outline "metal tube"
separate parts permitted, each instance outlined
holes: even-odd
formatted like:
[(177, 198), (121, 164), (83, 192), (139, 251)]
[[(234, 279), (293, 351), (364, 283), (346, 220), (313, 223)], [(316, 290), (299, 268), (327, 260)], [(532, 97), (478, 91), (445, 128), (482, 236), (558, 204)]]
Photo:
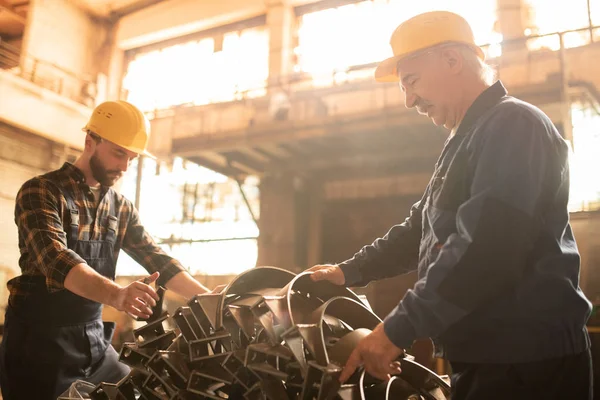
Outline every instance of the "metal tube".
[(232, 237), (230, 238), (222, 238), (200, 239), (163, 239), (158, 241), (158, 244), (176, 245), (180, 244), (191, 243), (205, 243), (209, 242), (230, 241), (255, 240), (258, 238), (256, 237)]
[(141, 189), (141, 185), (143, 169), (143, 164), (144, 156), (140, 155), (138, 158), (137, 170), (136, 181), (135, 204), (136, 209), (140, 210), (139, 209), (140, 205)]
[(561, 84), (562, 109), (563, 111), (563, 134), (565, 139), (570, 142), (574, 152), (574, 149), (571, 114), (571, 105), (569, 93), (569, 83), (568, 64), (566, 58), (566, 52), (563, 34), (559, 34), (560, 46), (559, 54), (560, 60)]
[(235, 180), (237, 184), (244, 201), (253, 220), (258, 227), (258, 222), (254, 214), (250, 204), (248, 200), (244, 190), (243, 189), (240, 179), (236, 177)]
[(590, 40), (593, 44), (594, 40), (593, 25), (591, 9), (591, 0), (587, 0), (587, 10), (589, 26)]

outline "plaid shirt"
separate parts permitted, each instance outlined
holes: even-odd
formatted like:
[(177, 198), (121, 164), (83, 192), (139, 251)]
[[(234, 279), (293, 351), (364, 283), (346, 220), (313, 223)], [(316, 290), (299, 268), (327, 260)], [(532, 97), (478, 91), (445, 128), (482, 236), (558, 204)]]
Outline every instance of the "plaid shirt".
[(184, 270), (179, 262), (166, 254), (152, 239), (141, 224), (138, 212), (130, 201), (109, 187), (102, 187), (99, 205), (96, 200), (81, 171), (70, 163), (65, 163), (62, 168), (34, 178), (24, 183), (17, 195), (15, 211), (15, 221), (18, 226), (20, 255), (19, 264), (23, 274), (7, 282), (10, 293), (9, 303), (13, 305), (30, 292), (33, 282), (39, 282), (40, 277), (45, 277), (46, 286), (49, 292), (56, 292), (64, 289), (64, 281), (71, 268), (78, 264), (86, 262), (79, 255), (67, 247), (69, 208), (63, 192), (71, 193), (75, 203), (79, 209), (79, 240), (104, 240), (107, 234), (107, 222), (112, 201), (118, 220), (117, 235), (114, 250), (115, 261), (121, 248), (151, 273), (159, 271), (160, 277), (157, 283), (163, 285), (176, 274)]

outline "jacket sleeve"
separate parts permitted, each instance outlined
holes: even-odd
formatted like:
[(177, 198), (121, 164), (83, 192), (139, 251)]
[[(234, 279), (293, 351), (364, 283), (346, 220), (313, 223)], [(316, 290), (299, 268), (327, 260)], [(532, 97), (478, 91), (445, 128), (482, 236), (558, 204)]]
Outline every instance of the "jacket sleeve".
[(372, 244), (365, 246), (350, 259), (339, 264), (345, 276), (346, 286), (363, 286), (372, 281), (402, 274), (416, 269), (419, 252), (419, 246), (422, 232), (421, 215), (423, 199), (412, 206), (409, 215), (403, 223), (393, 226), (383, 238), (378, 238)]
[(76, 265), (87, 262), (76, 253), (68, 248), (66, 236), (60, 211), (60, 199), (55, 186), (43, 179), (34, 178), (23, 184), (16, 197), (15, 212), (15, 220), (18, 230), (20, 242), (25, 244), (25, 250), (28, 254), (31, 261), (46, 278), (46, 285), (50, 293), (64, 289), (64, 280), (71, 269)]
[[(451, 235), (443, 245), (436, 260), (430, 265), (424, 278), (418, 281), (412, 290), (408, 291), (402, 301), (384, 320), (384, 330), (391, 341), (401, 348), (409, 347), (416, 338), (435, 337), (477, 308), (481, 307), (517, 284), (522, 275), (539, 228), (537, 213), (545, 190), (546, 174), (557, 153), (556, 146), (552, 145), (544, 122), (527, 110), (513, 108), (499, 111), (488, 122), (473, 152), (475, 157), (471, 167), (473, 172), (470, 190), (470, 198), (458, 208), (456, 219), (457, 232)], [(563, 156), (562, 175), (569, 173)]]
[(125, 235), (123, 245), (123, 249), (136, 261), (152, 274), (157, 271), (161, 274), (156, 284), (163, 286), (174, 276), (185, 269), (179, 262), (170, 256), (161, 248), (157, 245), (142, 225), (137, 209), (131, 204), (129, 204), (132, 210)]

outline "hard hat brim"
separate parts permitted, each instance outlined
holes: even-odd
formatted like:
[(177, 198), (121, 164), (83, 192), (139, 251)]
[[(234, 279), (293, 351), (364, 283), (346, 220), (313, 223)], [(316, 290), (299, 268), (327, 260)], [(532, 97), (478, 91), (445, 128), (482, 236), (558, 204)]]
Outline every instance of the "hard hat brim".
[(374, 75), (376, 82), (399, 82), (399, 78), (396, 70), (398, 61), (404, 57), (402, 56), (394, 56), (383, 61), (377, 66)]
[(157, 160), (157, 157), (153, 155), (149, 152), (146, 150), (128, 146), (124, 146), (118, 145), (128, 150), (138, 154), (138, 155), (150, 158), (154, 160)]
[[(399, 61), (410, 56), (418, 54), (425, 49), (419, 51), (407, 54), (399, 55), (388, 58), (381, 62), (376, 68), (374, 75), (376, 81), (385, 83), (386, 82), (399, 82), (399, 79), (397, 71), (397, 65)], [(481, 60), (485, 60), (485, 54), (482, 49), (478, 46), (469, 45), (469, 47), (473, 49)]]
[[(157, 157), (153, 155), (149, 152), (146, 150), (131, 146), (125, 146), (118, 144), (115, 143), (105, 138), (102, 138), (102, 139), (112, 143), (120, 147), (140, 155), (150, 158), (157, 161)], [(87, 132), (89, 129), (87, 126), (83, 128), (82, 129), (83, 132)], [(93, 132), (97, 135), (100, 136), (97, 133)]]

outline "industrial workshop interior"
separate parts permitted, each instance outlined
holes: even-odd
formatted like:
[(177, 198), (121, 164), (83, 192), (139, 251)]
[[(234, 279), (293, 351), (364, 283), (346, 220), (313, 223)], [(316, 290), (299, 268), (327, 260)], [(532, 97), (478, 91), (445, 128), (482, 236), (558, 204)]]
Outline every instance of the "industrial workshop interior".
[(600, 0), (0, 0), (0, 383), (3, 400), (88, 399), (400, 400), (600, 399)]

